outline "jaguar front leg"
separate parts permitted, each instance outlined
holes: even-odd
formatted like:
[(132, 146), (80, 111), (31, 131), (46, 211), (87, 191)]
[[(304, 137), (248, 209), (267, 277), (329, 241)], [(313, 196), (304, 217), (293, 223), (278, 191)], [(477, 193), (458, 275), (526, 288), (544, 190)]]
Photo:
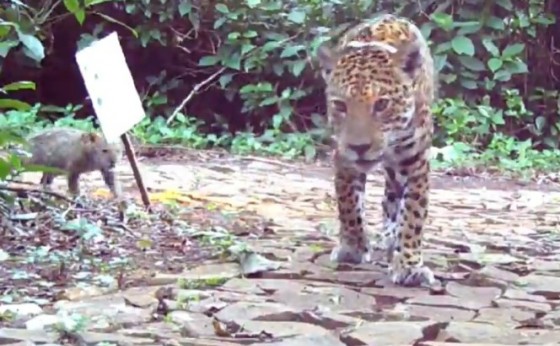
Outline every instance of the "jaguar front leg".
[(382, 202), (382, 222), (383, 227), (379, 241), (376, 245), (376, 249), (384, 250), (386, 251), (387, 261), (389, 264), (392, 262), (393, 254), (396, 244), (397, 238), (396, 234), (397, 230), (397, 221), (399, 205), (402, 198), (403, 188), (403, 181), (399, 180), (394, 169), (392, 168), (390, 164), (385, 163), (384, 168), (384, 174), (385, 184)]
[(408, 158), (398, 161), (394, 169), (386, 166), (386, 173), (388, 193), (384, 202), (385, 224), (384, 234), (387, 234), (389, 273), (392, 282), (404, 286), (419, 286), (425, 284), (431, 285), (436, 281), (433, 272), (424, 265), (422, 252), (423, 228), (428, 215), (429, 173), (429, 148)]
[(331, 261), (342, 263), (350, 263), (357, 264), (371, 262), (371, 246), (365, 229), (366, 225), (364, 208), (365, 198), (366, 174), (344, 165), (335, 163), (335, 190), (338, 207), (338, 215), (340, 223), (339, 238), (339, 245), (334, 248), (331, 253)]

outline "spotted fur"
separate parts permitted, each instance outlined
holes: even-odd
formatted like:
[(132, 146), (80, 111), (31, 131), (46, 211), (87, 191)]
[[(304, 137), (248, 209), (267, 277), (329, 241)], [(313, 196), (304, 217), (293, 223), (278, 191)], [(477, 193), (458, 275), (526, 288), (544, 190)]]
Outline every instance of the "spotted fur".
[(414, 286), (434, 282), (434, 274), (423, 264), (422, 249), (423, 227), (428, 214), (429, 175), (430, 169), (429, 160), (433, 129), (431, 106), (434, 100), (436, 75), (434, 69), (432, 56), (425, 39), (416, 25), (407, 19), (391, 15), (382, 15), (376, 18), (358, 24), (343, 35), (336, 46), (332, 47), (327, 43), (320, 46), (317, 54), (323, 77), (325, 81), (328, 119), (336, 145), (334, 156), (335, 178), (335, 187), (340, 225), (339, 244), (331, 253), (331, 260), (339, 262), (361, 263), (370, 261), (372, 249), (365, 230), (366, 224), (364, 210), (366, 175), (377, 164), (383, 164), (385, 180), (385, 189), (382, 203), (383, 215), (382, 247), (387, 249), (390, 279), (396, 284)]

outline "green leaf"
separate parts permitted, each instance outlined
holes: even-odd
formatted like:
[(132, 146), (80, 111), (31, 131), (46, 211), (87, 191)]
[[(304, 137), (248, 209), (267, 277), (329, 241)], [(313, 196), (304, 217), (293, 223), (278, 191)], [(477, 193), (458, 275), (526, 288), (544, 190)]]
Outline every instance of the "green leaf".
[(201, 23), (201, 18), (199, 13), (195, 12), (190, 12), (187, 16), (189, 21), (191, 22), (193, 29), (197, 31), (197, 33), (200, 29)]
[(469, 69), (473, 71), (480, 72), (486, 70), (486, 69), (483, 62), (478, 59), (479, 58), (468, 56), (459, 56), (458, 58), (462, 65)]
[(26, 34), (18, 30), (17, 29), (19, 39), (28, 51), (28, 56), (37, 62), (40, 62), (45, 56), (44, 47), (39, 39), (32, 35)]
[(273, 104), (277, 104), (278, 102), (278, 97), (274, 96), (272, 97), (268, 97), (263, 100), (259, 103), (259, 106), (264, 107), (264, 106), (268, 106)]
[(224, 4), (219, 3), (221, 4), (215, 4), (215, 9), (219, 12), (224, 14), (228, 14), (229, 12), (229, 11), (228, 7)]
[(452, 46), (450, 42), (444, 42), (440, 44), (438, 44), (433, 48), (434, 54), (439, 55), (439, 54), (446, 53), (452, 49)]
[(446, 54), (444, 55), (435, 55), (434, 58), (434, 68), (435, 68), (437, 72), (441, 72), (444, 67), (446, 66), (447, 62), (447, 56)]
[(228, 40), (234, 41), (238, 39), (241, 35), (241, 33), (237, 32), (233, 31), (235, 32), (232, 32), (228, 33), (228, 37), (227, 35)]
[(500, 55), (500, 52), (498, 48), (490, 38), (485, 38), (481, 41), (483, 45), (486, 49), (492, 56), (497, 57)]
[(455, 74), (443, 74), (443, 73), (439, 75), (440, 80), (445, 83), (448, 84), (450, 84), (456, 81), (457, 79), (457, 75)]
[(58, 168), (43, 165), (27, 164), (23, 165), (23, 166), (26, 172), (40, 172), (57, 174), (63, 173), (64, 171)]
[(29, 90), (35, 90), (36, 86), (35, 82), (29, 81), (18, 81), (20, 82), (15, 82), (7, 84), (0, 88), (7, 92), (9, 91), (24, 90), (22, 89)]
[(261, 4), (261, 0), (247, 0), (247, 2), (246, 2), (248, 7), (250, 8), (254, 8)]
[(68, 11), (74, 14), (80, 9), (80, 4), (78, 0), (64, 0), (63, 2), (65, 6)]
[(422, 34), (425, 38), (429, 38), (434, 28), (434, 24), (430, 22), (427, 22), (421, 25), (420, 30)]
[(219, 80), (220, 86), (223, 88), (227, 87), (227, 85), (231, 82), (233, 78), (233, 74), (232, 73), (228, 73), (223, 75), (219, 78)]
[(240, 90), (239, 88), (239, 93), (243, 95), (243, 94), (247, 94), (252, 93), (254, 92), (255, 86), (252, 84), (245, 84)]
[(102, 4), (100, 3), (115, 1), (113, 0), (85, 0), (85, 7), (89, 7), (95, 5)]
[(11, 49), (15, 47), (19, 44), (19, 42), (15, 40), (8, 40), (0, 42), (0, 57), (5, 58), (8, 54)]
[(0, 146), (6, 146), (6, 144), (10, 143), (26, 145), (26, 140), (17, 133), (9, 129), (3, 128), (5, 129), (0, 130)]
[(477, 21), (477, 25), (465, 26), (460, 28), (457, 32), (458, 35), (468, 35), (476, 33), (478, 33), (482, 27), (482, 25), (478, 22)]
[(1, 158), (0, 159), (0, 180), (4, 180), (10, 175), (12, 168), (10, 164), (5, 160)]
[(503, 125), (505, 124), (505, 120), (501, 112), (493, 112), (491, 116), (491, 118), (492, 122), (496, 125)]
[(536, 128), (538, 131), (543, 131), (541, 130), (545, 127), (547, 120), (546, 122), (546, 117), (542, 116), (538, 116), (535, 120), (535, 124)]
[(450, 15), (446, 13), (440, 12), (438, 12), (431, 15), (431, 20), (442, 29), (447, 30), (451, 29), (453, 26), (453, 17)]
[(454, 51), (458, 54), (462, 55), (473, 56), (475, 52), (475, 48), (473, 43), (471, 39), (465, 36), (456, 36), (451, 42), (452, 47)]
[(307, 63), (306, 62), (305, 60), (301, 60), (294, 62), (295, 63), (291, 66), (291, 70), (292, 74), (296, 77), (299, 77), (305, 68)]
[(464, 79), (460, 81), (460, 84), (465, 88), (470, 90), (474, 90), (478, 87), (475, 81), (471, 80), (466, 80)]
[(480, 27), (480, 22), (478, 21), (468, 21), (462, 22), (457, 21), (453, 22), (453, 27), (458, 28), (458, 27), (462, 28), (467, 27)]
[(15, 99), (0, 99), (0, 109), (14, 109), (22, 111), (30, 109), (31, 107), (29, 104)]
[(227, 59), (221, 61), (223, 65), (236, 70), (240, 70), (241, 68), (241, 58), (240, 54), (236, 53), (227, 57)]
[(511, 1), (512, 0), (496, 0), (496, 4), (506, 10), (510, 11), (513, 9), (513, 5)]
[(317, 154), (317, 151), (314, 145), (309, 144), (304, 147), (304, 155), (307, 160), (311, 160), (315, 158)]
[(513, 74), (521, 74), (526, 73), (528, 72), (528, 68), (525, 62), (524, 62), (519, 59), (516, 59), (512, 61), (508, 61), (504, 62), (504, 66), (507, 66), (507, 69)]
[(490, 58), (487, 63), (488, 67), (492, 72), (496, 72), (498, 70), (503, 66), (503, 62), (501, 59), (497, 58)]
[(85, 20), (85, 10), (83, 9), (78, 9), (74, 14), (76, 19), (80, 25), (83, 25), (83, 23)]
[(178, 11), (181, 17), (182, 17), (190, 13), (192, 9), (192, 7), (190, 1), (188, 1), (182, 0), (178, 7)]
[(203, 56), (199, 61), (198, 65), (201, 66), (212, 66), (217, 64), (220, 60), (221, 59), (217, 56)]
[(214, 23), (214, 24), (213, 28), (216, 29), (220, 28), (226, 21), (228, 19), (225, 17), (219, 17)]
[(278, 129), (282, 124), (284, 121), (284, 117), (280, 114), (276, 114), (273, 116), (272, 123), (274, 129)]
[(268, 52), (273, 50), (281, 46), (281, 42), (277, 41), (267, 41), (261, 48), (261, 50), (264, 52)]
[(299, 24), (303, 24), (305, 21), (306, 17), (306, 13), (300, 10), (294, 9), (289, 13), (287, 18), (294, 23)]
[(509, 81), (511, 78), (511, 74), (509, 71), (502, 69), (500, 70), (498, 70), (494, 75), (494, 80), (496, 80), (504, 82)]
[(485, 24), (492, 29), (501, 31), (505, 29), (504, 19), (494, 16), (490, 16), (487, 20)]
[(246, 43), (241, 46), (241, 53), (243, 56), (250, 52), (251, 51), (256, 47), (255, 45), (248, 43)]
[(300, 50), (305, 49), (305, 46), (301, 45), (292, 45), (294, 46), (289, 46), (285, 48), (284, 49), (280, 55), (280, 58), (286, 58), (294, 56), (296, 56)]
[(284, 71), (284, 65), (279, 63), (277, 63), (273, 65), (273, 72), (279, 77), (281, 77), (283, 75)]
[(258, 36), (258, 33), (254, 30), (249, 30), (243, 33), (243, 37), (248, 38), (254, 38)]
[(539, 24), (545, 26), (547, 26), (555, 23), (556, 22), (555, 17), (551, 14), (547, 13), (532, 19), (533, 23)]
[(509, 44), (502, 52), (502, 57), (507, 58), (515, 56), (519, 54), (524, 50), (525, 46), (525, 44), (521, 43), (516, 43), (514, 44)]

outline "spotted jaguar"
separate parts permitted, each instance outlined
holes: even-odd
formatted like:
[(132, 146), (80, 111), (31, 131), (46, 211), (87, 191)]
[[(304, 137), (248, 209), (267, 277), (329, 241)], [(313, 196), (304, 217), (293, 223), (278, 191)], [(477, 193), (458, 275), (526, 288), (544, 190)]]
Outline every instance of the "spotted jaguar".
[(362, 263), (371, 261), (372, 247), (366, 233), (365, 206), (366, 175), (379, 164), (383, 167), (385, 183), (382, 203), (383, 223), (380, 242), (377, 247), (386, 249), (389, 275), (394, 284), (406, 286), (417, 286), (435, 283), (434, 273), (423, 263), (422, 246), (424, 225), (428, 214), (430, 165), (429, 161), (433, 130), (431, 107), (435, 99), (436, 77), (432, 54), (417, 25), (405, 18), (387, 14), (359, 23), (344, 33), (336, 44), (325, 42), (318, 47), (317, 56), (322, 77), (325, 82), (328, 123), (335, 143), (334, 158), (334, 183), (340, 224), (339, 243), (331, 252), (331, 260), (341, 263)]

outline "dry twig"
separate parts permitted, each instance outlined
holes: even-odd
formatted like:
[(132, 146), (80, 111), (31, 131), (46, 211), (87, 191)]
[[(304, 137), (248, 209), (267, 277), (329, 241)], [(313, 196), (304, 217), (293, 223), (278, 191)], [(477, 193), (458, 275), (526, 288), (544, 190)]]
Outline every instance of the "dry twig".
[(31, 188), (18, 187), (0, 186), (0, 190), (8, 191), (18, 193), (39, 194), (48, 195), (65, 201), (70, 203), (74, 203), (75, 202), (71, 199), (59, 193), (47, 190)]
[(213, 74), (201, 82), (195, 85), (191, 92), (187, 96), (175, 110), (167, 120), (167, 126), (171, 123), (176, 116), (180, 110), (184, 108), (186, 104), (190, 101), (199, 90), (208, 84), (212, 81), (227, 69), (223, 67), (217, 71)]

